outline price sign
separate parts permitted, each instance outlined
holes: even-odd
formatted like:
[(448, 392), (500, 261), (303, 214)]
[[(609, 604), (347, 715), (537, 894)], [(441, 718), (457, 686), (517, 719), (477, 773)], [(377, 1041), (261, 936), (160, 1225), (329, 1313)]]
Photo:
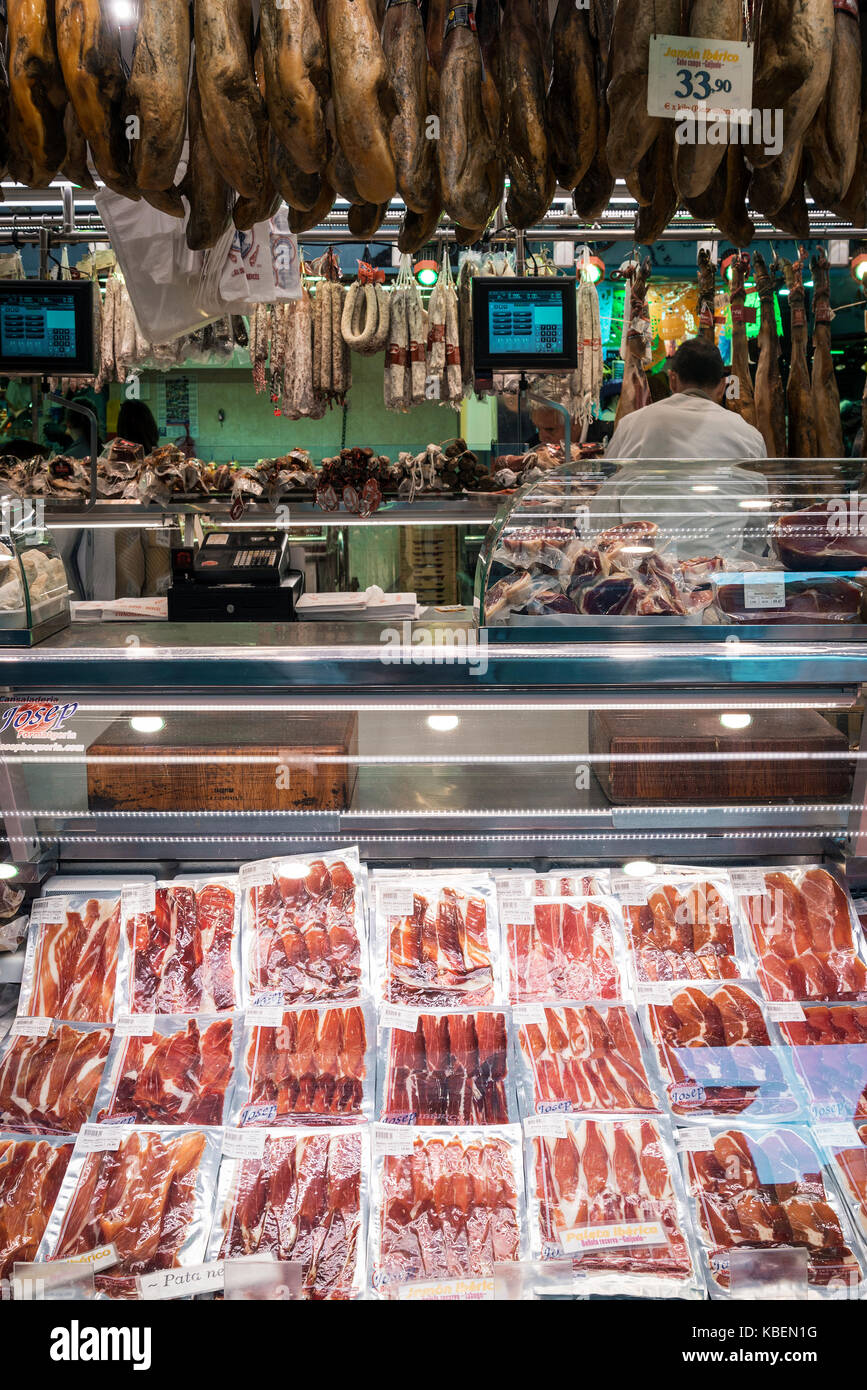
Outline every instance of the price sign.
[(782, 573), (770, 572), (757, 572), (754, 577), (744, 579), (744, 608), (748, 610), (785, 609), (785, 578)]
[(700, 38), (690, 39), (675, 35), (657, 35), (650, 40), (647, 106), (649, 115), (673, 119), (691, 114), (700, 118), (729, 116), (734, 112), (750, 111), (752, 104), (754, 48), (748, 43)]

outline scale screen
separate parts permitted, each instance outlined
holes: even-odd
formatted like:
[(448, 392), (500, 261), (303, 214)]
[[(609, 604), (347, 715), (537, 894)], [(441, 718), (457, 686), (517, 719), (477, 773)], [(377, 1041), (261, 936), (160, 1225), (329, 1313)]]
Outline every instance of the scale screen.
[(575, 279), (570, 277), (476, 277), (472, 280), (476, 369), (533, 369), (568, 370), (577, 366)]
[(90, 281), (0, 281), (0, 373), (7, 375), (88, 375), (93, 373), (93, 292)]

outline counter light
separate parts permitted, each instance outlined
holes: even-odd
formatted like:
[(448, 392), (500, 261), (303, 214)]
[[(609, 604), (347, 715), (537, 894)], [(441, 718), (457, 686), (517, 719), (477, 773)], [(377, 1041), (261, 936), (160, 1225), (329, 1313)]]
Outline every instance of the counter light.
[(165, 726), (165, 720), (159, 716), (136, 716), (130, 719), (130, 727), (136, 732), (144, 734), (156, 733), (161, 731)]
[(431, 288), (437, 284), (439, 276), (438, 266), (436, 260), (423, 260), (416, 263), (414, 267), (414, 275), (419, 285), (426, 288)]
[(755, 498), (748, 498), (740, 501), (738, 505), (741, 509), (754, 510), (765, 510), (768, 505), (767, 499)]
[(731, 729), (743, 729), (749, 726), (752, 722), (752, 715), (746, 712), (725, 712), (720, 715), (720, 722), (722, 726)]
[(455, 730), (459, 726), (460, 720), (456, 715), (430, 715), (427, 720), (428, 725), (433, 731), (440, 732), (450, 732)]
[(719, 487), (717, 485), (705, 484), (700, 485), (693, 485), (691, 489), (694, 493), (700, 493), (704, 494), (715, 493), (719, 491)]
[(17, 876), (19, 871), (15, 865), (10, 863), (0, 863), (0, 879), (4, 880), (11, 879)]
[(623, 873), (630, 877), (637, 878), (643, 878), (652, 876), (656, 871), (656, 866), (651, 861), (641, 860), (635, 860), (624, 863), (622, 867)]

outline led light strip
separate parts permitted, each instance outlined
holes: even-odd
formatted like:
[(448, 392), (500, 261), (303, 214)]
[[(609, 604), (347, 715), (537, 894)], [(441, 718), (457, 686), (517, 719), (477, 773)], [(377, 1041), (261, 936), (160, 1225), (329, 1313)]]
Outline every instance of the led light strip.
[[(317, 839), (355, 844), (361, 841), (365, 843), (420, 843), (443, 844), (457, 840), (470, 843), (511, 843), (543, 838), (547, 842), (581, 842), (598, 843), (599, 835), (591, 832), (545, 832), (544, 837), (529, 830), (525, 832), (500, 833), (488, 835), (412, 835), (372, 835), (361, 832), (317, 832)], [(706, 843), (712, 840), (770, 840), (779, 841), (806, 840), (815, 841), (818, 835), (843, 843), (848, 833), (815, 830), (793, 831), (753, 831), (746, 828), (737, 832), (718, 831), (694, 832), (605, 831), (605, 840), (642, 841), (666, 844), (672, 841), (692, 841)], [(213, 845), (270, 843), (274, 838), (273, 834), (255, 835), (203, 836), (107, 836), (61, 835), (40, 837), (42, 842), (62, 845), (125, 844), (204, 844)], [(30, 845), (30, 839), (24, 836), (1, 836), (0, 843)], [(310, 835), (282, 836), (286, 843), (309, 843)], [(866, 830), (853, 833), (859, 838), (867, 836)]]
[(0, 760), (7, 765), (86, 766), (181, 766), (236, 765), (264, 766), (289, 765), (301, 768), (314, 768), (319, 766), (400, 767), (547, 765), (626, 764), (665, 764), (733, 762), (784, 762), (838, 761), (849, 762), (867, 760), (867, 751), (764, 751), (760, 750), (656, 753), (614, 753), (518, 754), (356, 755), (330, 754), (294, 755), (291, 749), (275, 749), (271, 755), (223, 754), (176, 754), (89, 755), (13, 752)]
[[(414, 807), (387, 810), (355, 808), (342, 811), (323, 809), (272, 809), (268, 808), (240, 810), (122, 810), (93, 811), (81, 809), (62, 810), (29, 808), (26, 813), (30, 817), (66, 817), (91, 820), (190, 818), (202, 819), (252, 817), (313, 818), (336, 815), (348, 818), (376, 819), (418, 817), (468, 819), (483, 817), (553, 817), (576, 816), (604, 819), (611, 817), (612, 812), (662, 817), (674, 814), (697, 813), (727, 815), (786, 813), (795, 810), (799, 813), (844, 813), (867, 810), (867, 804), (841, 803), (800, 803), (775, 807), (748, 803), (740, 805), (718, 804), (662, 805), (623, 807), (547, 807), (460, 809), (421, 809)], [(21, 808), (0, 811), (0, 816), (21, 815)]]

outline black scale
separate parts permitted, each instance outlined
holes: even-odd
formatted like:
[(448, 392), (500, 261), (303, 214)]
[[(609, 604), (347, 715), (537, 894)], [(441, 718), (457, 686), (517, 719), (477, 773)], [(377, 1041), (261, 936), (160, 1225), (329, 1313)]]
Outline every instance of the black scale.
[(215, 531), (207, 535), (199, 548), (181, 547), (172, 549), (173, 584), (168, 593), (168, 616), (170, 621), (293, 621), (295, 616), (295, 603), (304, 591), (303, 573), (291, 569), (288, 535), (281, 531)]

